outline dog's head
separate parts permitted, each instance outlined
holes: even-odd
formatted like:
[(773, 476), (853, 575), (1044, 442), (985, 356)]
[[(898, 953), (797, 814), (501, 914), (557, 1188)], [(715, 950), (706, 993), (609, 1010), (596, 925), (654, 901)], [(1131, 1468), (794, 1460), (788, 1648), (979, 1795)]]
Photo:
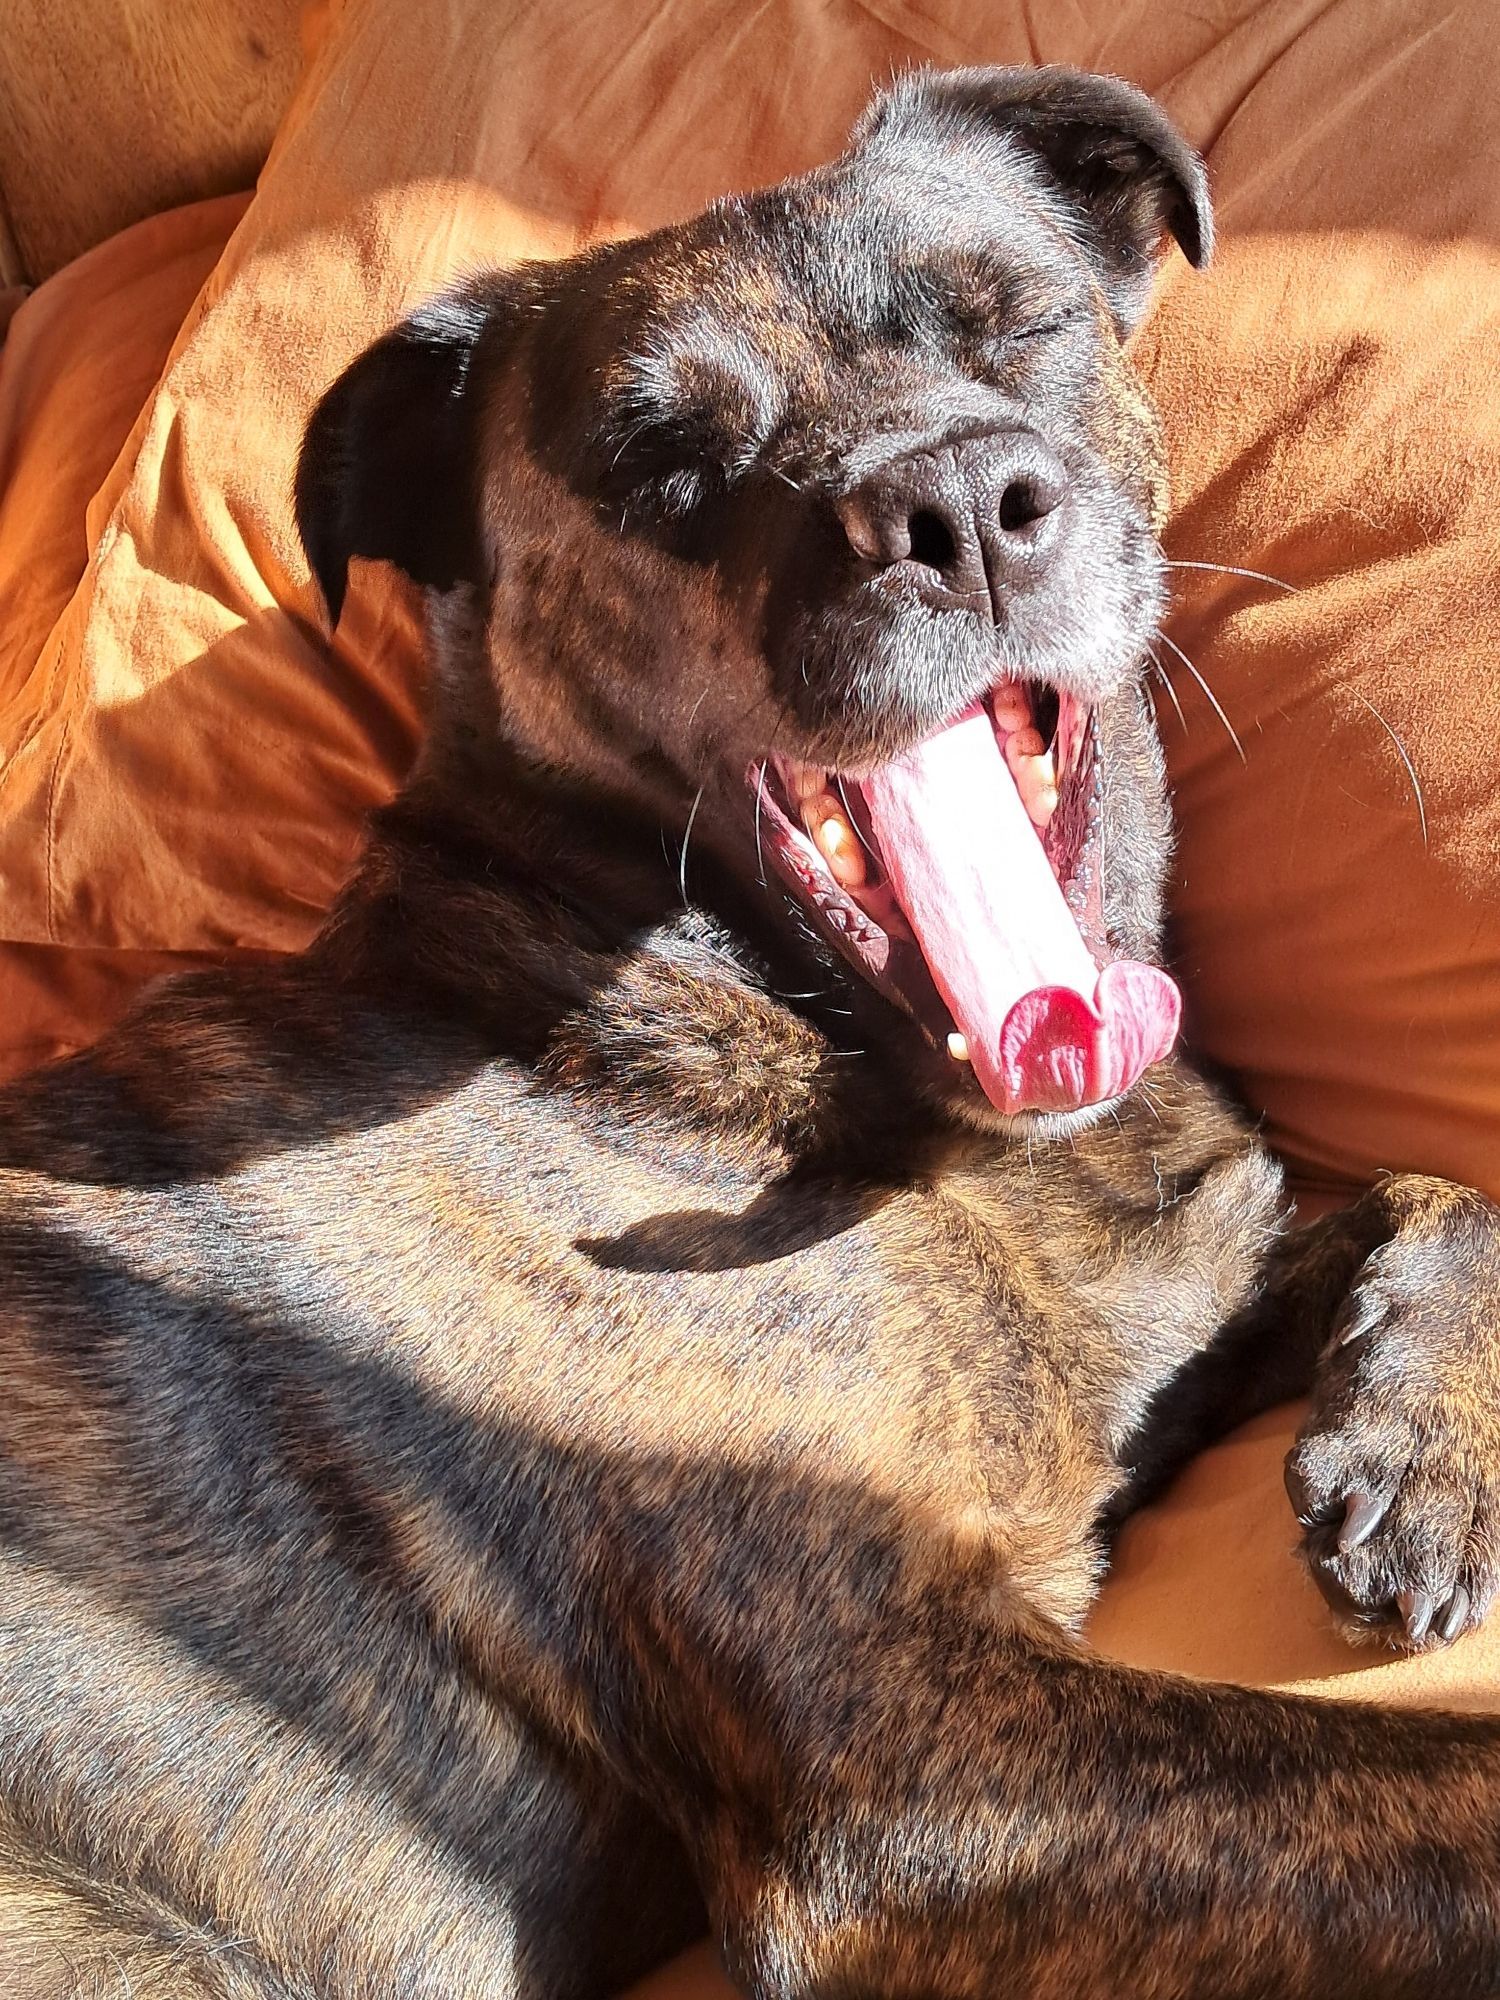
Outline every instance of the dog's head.
[(1121, 350), (1144, 306), (1164, 230), (1196, 265), (1208, 256), (1211, 222), (1202, 166), (1151, 101), (1112, 79), (1046, 69), (914, 73), (877, 98), (834, 163), (642, 239), (474, 281), (395, 328), (336, 382), (313, 417), (298, 473), (297, 520), (335, 619), (352, 556), (388, 559), (431, 588), (476, 591), (503, 730), (528, 760), (565, 783), (623, 795), (752, 877), (772, 863), (814, 926), (949, 1058), (951, 1096), (1010, 1115), (1107, 1102), (1164, 1053), (1176, 1033), (1176, 990), (1152, 965), (1166, 837), (1158, 754), (1141, 695), (1141, 662), (1161, 608), (1163, 483), (1156, 427)]

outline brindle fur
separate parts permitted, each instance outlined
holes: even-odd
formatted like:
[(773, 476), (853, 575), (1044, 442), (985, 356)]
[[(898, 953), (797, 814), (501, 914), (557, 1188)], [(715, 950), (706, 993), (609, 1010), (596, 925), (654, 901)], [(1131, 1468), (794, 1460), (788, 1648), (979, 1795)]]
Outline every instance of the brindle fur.
[[(1453, 2000), (1500, 1991), (1500, 1724), (1289, 1700), (1129, 1671), (1090, 1658), (1075, 1636), (1100, 1573), (1103, 1524), (1213, 1430), (1303, 1382), (1337, 1327), (1293, 1469), (1312, 1560), (1364, 1619), (1420, 1589), (1454, 1628), (1480, 1615), (1495, 1582), (1497, 1216), (1473, 1194), (1402, 1178), (1310, 1232), (1289, 1229), (1277, 1171), (1236, 1113), (1184, 1065), (1167, 1063), (1101, 1121), (1066, 1132), (1006, 1127), (952, 1101), (941, 1059), (759, 883), (729, 790), (694, 789), (779, 717), (792, 749), (900, 739), (952, 697), (952, 648), (900, 687), (777, 680), (774, 585), (808, 516), (750, 555), (728, 482), (699, 509), (594, 490), (568, 410), (626, 360), (625, 305), (762, 326), (802, 496), (860, 436), (827, 444), (842, 360), (794, 256), (883, 155), (990, 120), (974, 162), (989, 204), (1052, 246), (1030, 279), (1085, 269), (1095, 310), (1063, 394), (1123, 493), (1160, 518), (1153, 429), (1118, 355), (1160, 220), (1202, 254), (1202, 176), (1157, 115), (1118, 85), (1005, 72), (906, 84), (871, 118), (843, 183), (814, 180), (781, 265), (744, 234), (777, 194), (640, 246), (478, 286), (350, 371), (315, 421), (301, 496), (303, 531), (335, 602), (350, 553), (394, 556), (434, 589), (435, 714), (428, 750), (321, 938), (297, 961), (173, 981), (93, 1050), (10, 1088), (3, 1107), (0, 1695), (0, 1986), (19, 2000), (133, 1994), (137, 2000), (565, 2000), (609, 1991), (710, 1921), (753, 1995), (1028, 1995), (1034, 2000)], [(1115, 942), (1153, 949), (1167, 841), (1159, 753), (1132, 663), (1102, 686)], [(755, 385), (702, 364), (694, 424), (732, 430)], [(920, 405), (922, 358), (890, 342), (880, 408)], [(1352, 1555), (1330, 1549), (1349, 1493), (1390, 1502)]]

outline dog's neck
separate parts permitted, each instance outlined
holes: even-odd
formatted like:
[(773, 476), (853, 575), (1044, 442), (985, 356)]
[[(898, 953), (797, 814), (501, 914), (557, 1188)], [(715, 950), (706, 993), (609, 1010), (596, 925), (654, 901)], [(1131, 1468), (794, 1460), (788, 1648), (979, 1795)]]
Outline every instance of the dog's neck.
[(900, 1029), (886, 1005), (788, 915), (780, 890), (742, 881), (702, 843), (687, 871), (651, 810), (574, 786), (530, 762), (497, 729), (478, 729), (450, 711), (438, 717), (421, 763), (398, 800), (378, 815), (367, 857), (318, 946), (343, 977), (409, 995), (421, 1013), (472, 1024), (498, 1054), (531, 1067), (542, 1081), (628, 1115), (666, 1116), (772, 1171), (854, 1155), (905, 1161), (932, 1142), (934, 1121), (880, 1047)]

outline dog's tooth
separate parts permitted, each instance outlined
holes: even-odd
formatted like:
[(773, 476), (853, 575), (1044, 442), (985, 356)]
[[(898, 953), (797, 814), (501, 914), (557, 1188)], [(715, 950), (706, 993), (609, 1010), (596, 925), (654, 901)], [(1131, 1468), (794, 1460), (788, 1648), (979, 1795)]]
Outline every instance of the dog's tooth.
[(843, 888), (856, 889), (866, 884), (867, 871), (863, 846), (841, 803), (825, 790), (816, 797), (803, 802), (804, 820), (835, 881)]
[(947, 1036), (947, 1052), (954, 1061), (961, 1063), (969, 1063), (971, 1059), (966, 1038), (963, 1034), (955, 1031)]
[(1046, 829), (1057, 809), (1059, 801), (1059, 794), (1056, 785), (1042, 785), (1032, 794), (1023, 800), (1029, 817), (1039, 832)]
[(1006, 742), (1005, 753), (1018, 793), (1033, 824), (1040, 829), (1045, 828), (1057, 808), (1059, 795), (1054, 759), (1036, 729), (1028, 727), (1012, 734)]
[(789, 760), (786, 767), (788, 785), (792, 798), (801, 805), (827, 791), (827, 772), (812, 766)]
[(823, 822), (819, 845), (835, 878), (842, 887), (852, 889), (864, 886), (867, 878), (863, 849), (854, 830), (847, 820), (828, 819)]
[(1037, 828), (1043, 829), (1048, 825), (1059, 803), (1059, 790), (1050, 754), (1029, 761), (1029, 766), (1017, 779), (1017, 788), (1030, 819)]

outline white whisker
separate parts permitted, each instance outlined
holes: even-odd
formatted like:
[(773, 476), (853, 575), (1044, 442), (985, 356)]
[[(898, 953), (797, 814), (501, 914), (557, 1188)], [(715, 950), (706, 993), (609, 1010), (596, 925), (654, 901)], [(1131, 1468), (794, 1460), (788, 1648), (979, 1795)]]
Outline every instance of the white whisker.
[(686, 825), (680, 853), (679, 880), (684, 909), (690, 907), (687, 886), (687, 867), (688, 849), (693, 827), (706, 787), (706, 782), (698, 788)]
[(628, 448), (641, 436), (648, 426), (650, 419), (645, 418), (627, 430), (610, 462), (611, 472), (618, 466), (620, 459)]
[(1164, 559), (1165, 567), (1171, 569), (1180, 568), (1214, 572), (1222, 574), (1238, 576), (1267, 583), (1285, 592), (1296, 594), (1301, 587), (1264, 572), (1238, 566), (1183, 559)]
[(764, 758), (760, 763), (755, 805), (755, 827), (758, 879), (761, 887), (767, 887), (762, 841), (762, 822), (766, 777), (766, 762)]
[(1428, 830), (1423, 793), (1413, 762), (1400, 736), (1391, 724), (1366, 697), (1355, 691), (1355, 697), (1383, 727), (1397, 750), (1411, 783), (1418, 811), (1422, 842), (1425, 848), (1428, 844)]
[(1164, 632), (1159, 632), (1158, 637), (1169, 646), (1190, 672), (1224, 726), (1242, 762), (1247, 762), (1245, 750), (1224, 709), (1203, 676), (1181, 648)]
[(1187, 735), (1187, 727), (1182, 708), (1170, 679), (1156, 654), (1148, 646), (1147, 655), (1163, 688), (1171, 701), (1184, 735)]
[(871, 860), (878, 863), (878, 857), (860, 827), (850, 804), (842, 775), (835, 773), (835, 783), (850, 825)]

